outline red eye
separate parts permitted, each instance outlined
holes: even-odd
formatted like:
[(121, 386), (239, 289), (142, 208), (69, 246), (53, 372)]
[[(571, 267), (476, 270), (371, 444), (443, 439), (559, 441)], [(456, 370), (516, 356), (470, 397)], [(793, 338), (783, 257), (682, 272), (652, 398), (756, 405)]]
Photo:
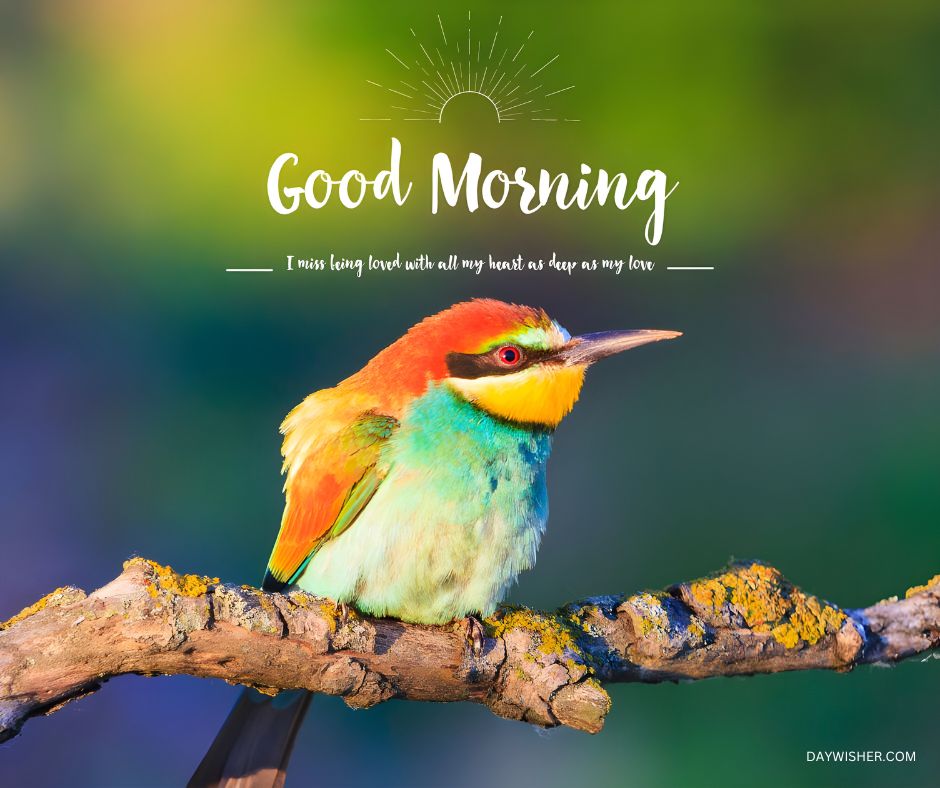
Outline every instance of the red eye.
[(518, 365), (522, 359), (522, 354), (519, 348), (511, 345), (507, 345), (498, 349), (496, 355), (501, 365), (508, 367), (513, 367)]

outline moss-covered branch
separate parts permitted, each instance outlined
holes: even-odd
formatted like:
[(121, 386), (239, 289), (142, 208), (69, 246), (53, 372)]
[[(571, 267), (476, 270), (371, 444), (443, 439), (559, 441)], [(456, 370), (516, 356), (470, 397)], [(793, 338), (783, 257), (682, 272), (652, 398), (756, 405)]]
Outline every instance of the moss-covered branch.
[(598, 732), (611, 705), (602, 683), (638, 681), (650, 682), (807, 669), (849, 670), (857, 664), (897, 661), (940, 646), (940, 575), (904, 596), (858, 610), (843, 610), (793, 587), (776, 569), (756, 562), (738, 563), (715, 575), (655, 592), (591, 598), (549, 613), (506, 607), (485, 623), (489, 634), (479, 656), (468, 649), (463, 626), (427, 627), (351, 615), (342, 621), (332, 602), (295, 591), (284, 595), (219, 583), (218, 579), (178, 574), (151, 561), (133, 558), (115, 580), (89, 595), (75, 588), (60, 588), (0, 626), (0, 741), (16, 735), (27, 718), (53, 711), (68, 701), (97, 690), (110, 677), (122, 674), (188, 674), (255, 686), (266, 692), (295, 687), (341, 696), (353, 707), (366, 707), (391, 698), (481, 702), (501, 716), (545, 726), (566, 725), (589, 732)]

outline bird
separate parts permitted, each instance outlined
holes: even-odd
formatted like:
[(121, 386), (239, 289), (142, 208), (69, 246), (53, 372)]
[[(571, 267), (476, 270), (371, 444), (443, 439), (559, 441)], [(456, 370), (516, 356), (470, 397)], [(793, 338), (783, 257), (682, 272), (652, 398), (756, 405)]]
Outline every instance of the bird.
[[(467, 647), (478, 652), (482, 639), (481, 619), (491, 615), (519, 574), (533, 566), (548, 517), (546, 470), (554, 430), (579, 399), (586, 371), (594, 362), (632, 348), (681, 336), (681, 331), (619, 330), (573, 336), (542, 309), (480, 298), (460, 302), (419, 322), (340, 384), (310, 394), (286, 416), (281, 426), (285, 503), (280, 528), (261, 587), (273, 592), (298, 588), (368, 615), (427, 625), (466, 622)], [(312, 695), (304, 690), (284, 691), (273, 697), (246, 688), (189, 783), (190, 788), (270, 788), (284, 785), (290, 751)]]

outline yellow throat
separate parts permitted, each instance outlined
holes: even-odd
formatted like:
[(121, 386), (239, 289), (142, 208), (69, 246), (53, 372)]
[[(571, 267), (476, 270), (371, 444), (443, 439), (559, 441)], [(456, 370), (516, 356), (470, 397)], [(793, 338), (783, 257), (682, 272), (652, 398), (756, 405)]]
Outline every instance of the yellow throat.
[(459, 378), (448, 378), (447, 383), (463, 397), (478, 407), (494, 416), (516, 422), (542, 425), (553, 428), (569, 413), (578, 399), (587, 366), (577, 365), (566, 366), (546, 364), (532, 366), (516, 373), (467, 379)]

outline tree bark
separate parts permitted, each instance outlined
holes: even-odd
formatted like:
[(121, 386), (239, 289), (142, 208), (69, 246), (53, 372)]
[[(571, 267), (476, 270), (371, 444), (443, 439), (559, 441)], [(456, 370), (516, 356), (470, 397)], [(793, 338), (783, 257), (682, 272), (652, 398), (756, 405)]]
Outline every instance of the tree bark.
[(548, 727), (562, 725), (593, 733), (600, 730), (611, 705), (602, 683), (672, 681), (807, 669), (847, 671), (860, 664), (895, 662), (940, 646), (940, 575), (898, 597), (862, 609), (846, 611), (799, 590), (772, 567), (756, 562), (737, 563), (716, 574), (659, 591), (589, 598), (549, 613), (505, 606), (484, 623), (488, 634), (478, 655), (467, 644), (464, 622), (436, 628), (365, 617), (351, 611), (345, 621), (332, 602), (298, 591), (279, 594), (219, 583), (218, 579), (176, 573), (151, 561), (135, 557), (116, 579), (89, 595), (73, 587), (60, 588), (0, 626), (0, 741), (15, 736), (29, 717), (53, 712), (66, 702), (95, 691), (110, 677), (130, 673), (145, 675), (186, 674), (253, 686), (267, 692), (297, 688), (342, 696), (351, 707), (367, 707), (388, 699), (482, 702), (500, 716)]

